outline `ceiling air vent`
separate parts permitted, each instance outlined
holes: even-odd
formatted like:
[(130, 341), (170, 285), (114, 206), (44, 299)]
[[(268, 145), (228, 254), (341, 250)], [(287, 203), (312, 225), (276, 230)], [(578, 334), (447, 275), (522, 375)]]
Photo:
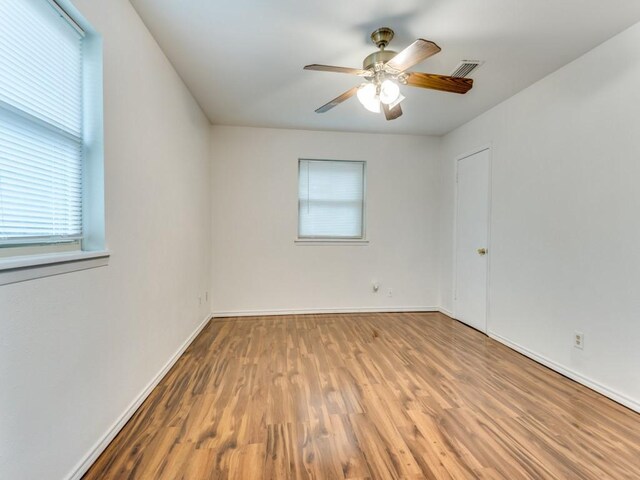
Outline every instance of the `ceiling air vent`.
[(455, 77), (466, 78), (480, 66), (484, 63), (483, 61), (469, 60), (462, 60), (456, 68), (451, 74), (450, 76)]

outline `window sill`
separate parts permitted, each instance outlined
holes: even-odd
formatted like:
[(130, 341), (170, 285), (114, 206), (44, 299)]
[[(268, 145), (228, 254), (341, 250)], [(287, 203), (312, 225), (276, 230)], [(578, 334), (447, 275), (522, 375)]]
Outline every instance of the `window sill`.
[(27, 255), (4, 258), (0, 258), (0, 285), (4, 285), (39, 278), (99, 267), (108, 265), (110, 253), (109, 251), (77, 251), (71, 252), (56, 253), (37, 255)]
[(297, 239), (293, 241), (296, 245), (305, 246), (367, 246), (369, 243), (369, 241), (365, 239)]

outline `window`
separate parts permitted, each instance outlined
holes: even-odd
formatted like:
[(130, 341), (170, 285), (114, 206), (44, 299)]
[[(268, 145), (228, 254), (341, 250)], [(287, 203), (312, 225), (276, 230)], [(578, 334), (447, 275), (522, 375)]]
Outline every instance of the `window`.
[(299, 187), (298, 192), (299, 214), (298, 237), (302, 239), (364, 239), (365, 162), (358, 161), (311, 160), (299, 159)]
[(102, 38), (82, 16), (69, 0), (0, 0), (1, 7), (0, 24), (0, 285), (108, 265), (109, 252), (105, 250), (104, 205), (104, 172)]
[(83, 50), (84, 32), (54, 3), (44, 0), (2, 0), (2, 13), (0, 23), (0, 246), (17, 246), (71, 242), (80, 242), (83, 237), (83, 154), (84, 150), (83, 93)]

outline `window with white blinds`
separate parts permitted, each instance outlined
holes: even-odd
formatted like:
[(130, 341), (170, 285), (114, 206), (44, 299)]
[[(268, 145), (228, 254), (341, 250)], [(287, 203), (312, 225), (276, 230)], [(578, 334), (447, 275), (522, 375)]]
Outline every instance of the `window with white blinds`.
[(298, 234), (299, 238), (318, 239), (363, 239), (364, 233), (365, 161), (310, 160), (299, 159), (299, 227)]
[(82, 238), (83, 156), (83, 34), (60, 10), (47, 0), (0, 0), (2, 7), (0, 18), (0, 245), (16, 245), (77, 240)]

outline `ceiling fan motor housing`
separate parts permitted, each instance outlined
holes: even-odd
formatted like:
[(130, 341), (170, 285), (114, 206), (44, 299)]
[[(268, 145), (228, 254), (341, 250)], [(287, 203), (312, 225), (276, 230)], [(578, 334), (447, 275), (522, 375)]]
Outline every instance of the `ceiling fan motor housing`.
[(387, 62), (397, 55), (397, 52), (389, 50), (381, 50), (376, 52), (375, 52), (365, 58), (363, 62), (363, 69), (367, 70), (371, 69), (375, 70), (375, 64), (383, 64)]

